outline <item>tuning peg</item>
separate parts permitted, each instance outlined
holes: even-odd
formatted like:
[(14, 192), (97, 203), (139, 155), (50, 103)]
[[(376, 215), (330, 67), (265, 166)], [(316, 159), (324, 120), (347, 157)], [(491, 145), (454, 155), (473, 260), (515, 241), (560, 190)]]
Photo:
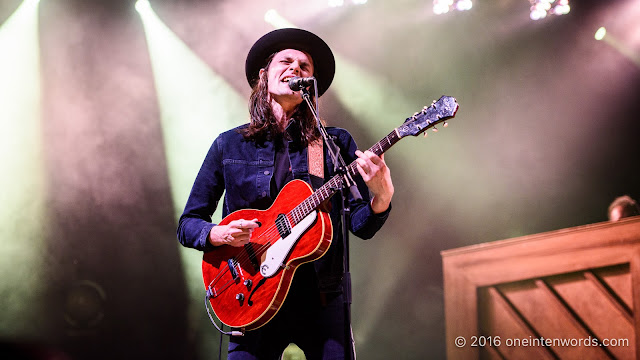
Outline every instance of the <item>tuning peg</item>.
[(448, 127), (448, 123), (446, 122), (444, 122), (443, 125), (443, 127)]
[(428, 132), (425, 131), (424, 134), (425, 139), (428, 135)]
[(433, 127), (432, 130), (433, 132), (437, 132), (439, 130), (435, 127)]

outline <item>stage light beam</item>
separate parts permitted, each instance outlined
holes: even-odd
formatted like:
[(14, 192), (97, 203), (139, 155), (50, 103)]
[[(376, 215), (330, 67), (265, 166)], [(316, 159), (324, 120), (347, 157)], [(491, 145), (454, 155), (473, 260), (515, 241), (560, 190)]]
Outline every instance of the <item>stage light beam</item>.
[(271, 25), (276, 29), (282, 28), (297, 27), (283, 17), (274, 9), (269, 9), (265, 14), (264, 19), (267, 23)]
[(208, 149), (216, 135), (229, 128), (246, 122), (247, 112), (243, 98), (223, 78), (213, 72), (207, 64), (199, 58), (160, 20), (146, 0), (139, 0), (136, 4), (136, 8), (139, 12), (144, 26), (156, 88), (165, 144), (173, 197), (176, 208), (176, 218), (180, 215), (196, 174)]
[[(216, 136), (221, 132), (246, 122), (248, 117), (245, 100), (220, 76), (212, 71), (208, 64), (195, 55), (176, 34), (169, 29), (155, 13), (147, 0), (139, 0), (136, 4), (136, 9), (140, 14), (147, 41), (152, 71), (156, 89), (170, 184), (176, 220), (182, 212), (197, 173), (208, 150)], [(178, 245), (176, 240), (176, 245), (179, 249), (188, 290), (190, 302), (188, 312), (191, 331), (198, 334), (208, 334), (211, 324), (202, 319), (202, 299), (204, 295), (200, 267), (196, 265), (202, 262), (201, 253)], [(203, 338), (197, 342), (203, 346), (199, 353), (210, 353), (215, 350), (211, 342)], [(213, 215), (213, 221), (217, 222), (221, 220), (222, 206)]]
[(46, 236), (44, 229), (47, 224), (45, 176), (42, 140), (41, 113), (41, 76), (38, 28), (38, 0), (26, 0), (0, 27), (0, 105), (0, 193), (0, 255), (3, 259), (0, 263), (0, 306), (4, 315), (0, 318), (0, 338), (29, 338), (33, 340), (43, 336), (42, 328), (48, 326), (41, 320), (46, 317), (44, 303), (44, 275), (41, 270), (46, 246), (43, 240)]
[(622, 55), (632, 62), (637, 66), (640, 67), (640, 54), (635, 51), (627, 44), (622, 41), (617, 37), (607, 32), (606, 27), (601, 27), (595, 32), (594, 38), (599, 41), (602, 41), (615, 49)]
[(151, 7), (149, 1), (147, 0), (137, 0), (135, 4), (135, 8), (138, 13), (147, 15), (150, 10), (151, 12)]

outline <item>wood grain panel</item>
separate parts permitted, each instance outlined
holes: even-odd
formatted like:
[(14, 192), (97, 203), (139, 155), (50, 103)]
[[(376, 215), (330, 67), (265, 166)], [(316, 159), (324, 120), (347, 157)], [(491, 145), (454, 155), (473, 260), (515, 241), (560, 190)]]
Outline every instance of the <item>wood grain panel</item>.
[(514, 346), (510, 344), (508, 339), (531, 339), (540, 337), (538, 336), (503, 297), (495, 287), (480, 289), (480, 300), (481, 306), (480, 310), (481, 336), (494, 340), (490, 342), (494, 345), (499, 342), (499, 345), (485, 349), (481, 353), (483, 358), (492, 358), (497, 355), (501, 356), (505, 359), (555, 359), (554, 355), (547, 347), (541, 346)]
[[(506, 358), (543, 358), (547, 356), (563, 359), (587, 358), (592, 359), (621, 359), (640, 358), (640, 350), (637, 344), (640, 338), (640, 312), (632, 310), (640, 308), (640, 216), (616, 223), (602, 223), (448, 250), (442, 252), (444, 278), (447, 354), (449, 359)], [(539, 354), (524, 353), (533, 349), (523, 347), (504, 349), (504, 344), (493, 347), (455, 347), (456, 336), (472, 337), (497, 335), (503, 339), (536, 336), (548, 339), (582, 340), (582, 347), (554, 344)], [(585, 339), (629, 339), (629, 345), (616, 347), (583, 346)]]
[[(568, 341), (572, 339), (588, 339), (591, 334), (585, 329), (580, 324), (554, 295), (548, 291), (544, 285), (537, 281), (529, 281), (524, 283), (499, 285), (499, 289), (542, 338), (549, 339), (564, 339)], [(601, 348), (580, 346), (565, 346), (557, 343), (549, 347), (561, 358), (572, 359), (586, 358), (591, 359), (609, 359), (607, 355)]]
[(629, 346), (611, 346), (606, 348), (612, 355), (619, 359), (633, 359), (635, 352), (633, 318), (623, 310), (621, 306), (617, 304), (617, 297), (607, 292), (609, 290), (599, 285), (593, 278), (589, 277), (590, 272), (580, 273), (569, 274), (546, 280), (568, 305), (601, 342), (604, 339), (625, 339), (629, 341)]
[(567, 274), (547, 279), (547, 283), (557, 292), (572, 310), (600, 341), (604, 339), (628, 339), (631, 346), (607, 347), (608, 351), (618, 359), (633, 359), (635, 351), (635, 345), (633, 340), (634, 332), (631, 316), (622, 310), (622, 306), (616, 305), (617, 297), (607, 293), (608, 289), (600, 286), (593, 278), (589, 277), (590, 272)]
[(615, 293), (622, 300), (629, 312), (630, 312), (633, 307), (632, 290), (630, 267), (629, 263), (625, 263), (619, 265), (597, 269), (593, 270), (594, 274), (599, 278), (605, 282), (607, 286), (611, 288)]

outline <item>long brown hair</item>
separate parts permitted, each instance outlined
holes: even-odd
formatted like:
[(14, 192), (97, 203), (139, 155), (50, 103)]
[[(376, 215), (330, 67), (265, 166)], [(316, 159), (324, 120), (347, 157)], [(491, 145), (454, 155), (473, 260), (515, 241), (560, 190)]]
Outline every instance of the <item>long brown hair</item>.
[[(242, 134), (246, 139), (258, 142), (262, 142), (272, 139), (272, 137), (280, 132), (277, 121), (273, 113), (269, 100), (267, 71), (272, 60), (276, 53), (270, 55), (264, 68), (265, 69), (259, 77), (255, 85), (253, 86), (249, 101), (250, 123), (248, 127), (242, 130)], [(292, 117), (299, 122), (300, 140), (308, 144), (319, 138), (319, 135), (313, 115), (307, 104), (303, 101), (297, 108)]]

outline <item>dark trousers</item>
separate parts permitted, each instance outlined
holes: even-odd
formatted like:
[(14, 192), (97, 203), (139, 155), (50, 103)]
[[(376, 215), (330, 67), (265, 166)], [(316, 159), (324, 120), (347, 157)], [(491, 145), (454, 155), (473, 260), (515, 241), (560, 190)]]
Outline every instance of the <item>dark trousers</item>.
[(290, 343), (294, 343), (304, 351), (307, 360), (325, 360), (344, 359), (344, 309), (342, 293), (320, 294), (317, 288), (312, 264), (304, 264), (297, 270), (287, 297), (280, 310), (272, 320), (260, 328), (251, 331), (247, 331), (243, 337), (231, 337), (229, 344), (228, 360), (275, 360), (279, 359), (283, 351)]

